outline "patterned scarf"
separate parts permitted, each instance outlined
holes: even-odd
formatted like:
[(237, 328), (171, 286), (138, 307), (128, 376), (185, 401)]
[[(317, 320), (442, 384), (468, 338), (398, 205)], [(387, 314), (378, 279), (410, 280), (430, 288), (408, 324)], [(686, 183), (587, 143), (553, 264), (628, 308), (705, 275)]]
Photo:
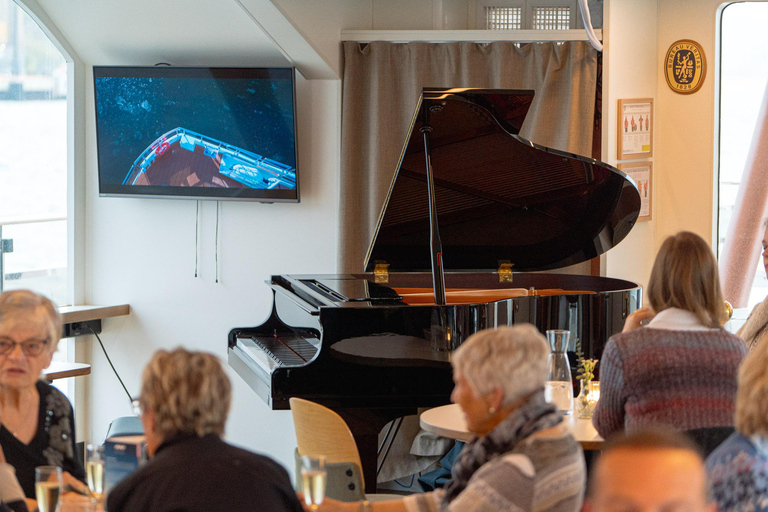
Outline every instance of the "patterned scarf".
[(562, 414), (558, 412), (555, 406), (545, 401), (543, 388), (537, 392), (524, 404), (513, 411), (487, 435), (481, 438), (475, 437), (468, 441), (452, 468), (452, 479), (445, 488), (445, 494), (442, 505), (444, 509), (465, 489), (470, 478), (481, 466), (499, 456), (511, 451), (523, 440), (535, 433), (557, 425), (562, 421)]
[(738, 330), (737, 335), (744, 339), (748, 346), (751, 352), (763, 337), (768, 325), (768, 297), (762, 302), (755, 306), (744, 325)]

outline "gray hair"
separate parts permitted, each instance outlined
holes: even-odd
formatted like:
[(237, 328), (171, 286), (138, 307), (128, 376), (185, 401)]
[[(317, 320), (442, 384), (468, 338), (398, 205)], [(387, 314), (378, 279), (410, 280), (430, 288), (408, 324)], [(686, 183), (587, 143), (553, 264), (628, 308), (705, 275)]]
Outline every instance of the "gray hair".
[(506, 326), (481, 331), (471, 336), (453, 353), (452, 364), (455, 373), (462, 374), (476, 396), (483, 396), (499, 388), (502, 392), (502, 406), (511, 406), (521, 398), (543, 387), (547, 376), (547, 364), (549, 349), (545, 338), (532, 324), (521, 324), (512, 327)]
[(193, 433), (201, 436), (212, 433), (222, 436), (231, 401), (231, 384), (217, 357), (212, 354), (187, 350), (183, 348), (177, 348), (172, 351), (160, 350), (155, 353), (143, 371), (140, 402), (143, 408), (154, 412), (158, 432), (165, 440), (178, 433)]
[(43, 313), (48, 325), (48, 335), (47, 337), (49, 354), (55, 352), (62, 333), (62, 321), (61, 317), (52, 301), (46, 297), (29, 290), (12, 290), (0, 294), (0, 323), (10, 320), (19, 316), (30, 314), (34, 315), (39, 312)]

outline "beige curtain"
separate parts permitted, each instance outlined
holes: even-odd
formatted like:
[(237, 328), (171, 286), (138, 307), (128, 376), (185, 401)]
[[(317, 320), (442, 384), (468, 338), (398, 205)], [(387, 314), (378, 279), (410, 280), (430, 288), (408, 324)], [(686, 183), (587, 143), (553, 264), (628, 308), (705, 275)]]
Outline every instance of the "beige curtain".
[(344, 68), (343, 74), (339, 270), (343, 272), (361, 272), (364, 266), (364, 259), (403, 146), (419, 95), (423, 87), (464, 87), (534, 89), (536, 94), (521, 132), (521, 136), (545, 146), (584, 155), (591, 155), (598, 55), (587, 42), (514, 44), (502, 41), (486, 44), (465, 42), (449, 43), (399, 43), (373, 42), (365, 45), (355, 42), (343, 42)]

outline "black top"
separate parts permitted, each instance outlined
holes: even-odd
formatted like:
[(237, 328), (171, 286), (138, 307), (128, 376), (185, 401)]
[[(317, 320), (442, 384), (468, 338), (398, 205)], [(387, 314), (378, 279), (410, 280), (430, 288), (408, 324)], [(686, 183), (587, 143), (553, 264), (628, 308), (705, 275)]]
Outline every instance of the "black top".
[(240, 510), (274, 512), (292, 511), (304, 512), (292, 487), (287, 471), (269, 458), (229, 445), (212, 433), (203, 437), (191, 435), (181, 435), (162, 444), (151, 461), (118, 484), (108, 495), (107, 508), (110, 512), (208, 512), (220, 510)]
[(0, 427), (0, 442), (7, 462), (15, 468), (17, 477), (27, 498), (35, 499), (35, 467), (45, 465), (59, 466), (80, 480), (84, 480), (85, 474), (82, 462), (77, 459), (75, 445), (75, 427), (72, 407), (67, 398), (62, 392), (40, 379), (35, 386), (40, 396), (37, 432), (29, 444), (22, 443), (4, 426)]
[(618, 169), (594, 159), (544, 147), (518, 136), (533, 97), (533, 91), (471, 89), (424, 89), (386, 199), (366, 262), (366, 270), (371, 271), (379, 260), (388, 263), (390, 271), (430, 270), (430, 228), (423, 128), (427, 126), (430, 142), (439, 235), (442, 241), (442, 261), (447, 271), (496, 270), (500, 263), (511, 263), (513, 272), (554, 269), (586, 261), (614, 247), (628, 234), (639, 214), (641, 203), (636, 184)]

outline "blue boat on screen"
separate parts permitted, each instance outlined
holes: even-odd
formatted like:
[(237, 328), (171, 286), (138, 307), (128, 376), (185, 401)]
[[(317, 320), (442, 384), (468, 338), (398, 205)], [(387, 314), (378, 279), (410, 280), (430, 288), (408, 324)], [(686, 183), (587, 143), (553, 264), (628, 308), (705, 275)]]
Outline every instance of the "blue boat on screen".
[(243, 188), (275, 190), (296, 188), (296, 169), (292, 167), (257, 154), (181, 127), (177, 127), (159, 137), (142, 152), (132, 165), (121, 185), (192, 187)]

